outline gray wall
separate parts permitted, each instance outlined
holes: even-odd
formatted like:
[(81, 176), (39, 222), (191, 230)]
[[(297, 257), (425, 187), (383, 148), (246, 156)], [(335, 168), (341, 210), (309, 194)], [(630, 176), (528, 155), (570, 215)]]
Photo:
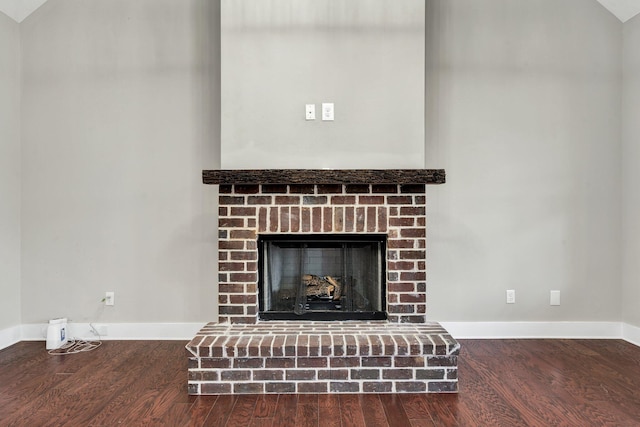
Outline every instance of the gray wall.
[(624, 24), (624, 43), (623, 82), (624, 86), (623, 107), (622, 155), (623, 187), (622, 197), (623, 211), (623, 219), (622, 224), (624, 232), (622, 241), (623, 247), (623, 319), (627, 323), (640, 327), (640, 262), (640, 218), (638, 214), (640, 207), (640, 36), (640, 15)]
[(20, 173), (20, 36), (18, 24), (0, 12), (0, 296), (0, 330), (20, 324), (20, 196), (21, 192)]
[[(620, 130), (622, 24), (595, 1), (571, 0), (514, 1), (510, 0), (427, 0), (426, 147), (426, 167), (444, 167), (447, 171), (447, 185), (428, 188), (428, 317), (445, 321), (621, 321)], [(549, 306), (549, 290), (561, 290), (561, 307)], [(505, 305), (505, 289), (516, 289), (516, 305)]]
[[(218, 72), (212, 59), (220, 55), (215, 23), (220, 18), (214, 2), (204, 0), (112, 0), (108, 1), (50, 0), (21, 24), (23, 65), (23, 144), (22, 323), (40, 322), (64, 314), (75, 321), (134, 322), (194, 322), (214, 319), (215, 244), (213, 188), (201, 184), (201, 169), (218, 167), (217, 143), (219, 131)], [(101, 301), (106, 291), (115, 291), (115, 307), (104, 308)]]
[[(269, 0), (222, 0), (222, 167), (227, 168), (422, 168), (424, 153), (424, 0)], [(335, 122), (321, 121), (320, 108), (322, 101), (335, 103)], [(316, 121), (305, 121), (304, 104), (316, 104)]]
[[(629, 247), (633, 229), (626, 229), (622, 239), (620, 199), (634, 193), (633, 160), (625, 160), (627, 188), (621, 193), (621, 158), (627, 158), (638, 130), (625, 119), (625, 146), (621, 150), (622, 56), (622, 25), (595, 1), (427, 0), (425, 166), (447, 168), (448, 184), (428, 189), (429, 317), (445, 321), (585, 320), (621, 320), (621, 301), (638, 297), (634, 257), (625, 265), (625, 294), (621, 285), (621, 247)], [(40, 322), (63, 313), (76, 321), (133, 322), (183, 322), (212, 320), (215, 297), (215, 193), (200, 183), (200, 170), (219, 166), (219, 93), (217, 68), (217, 12), (208, 0), (113, 0), (109, 1), (51, 0), (22, 23), (22, 323)], [(14, 231), (20, 224), (18, 183), (6, 189), (2, 178), (0, 189), (15, 201), (0, 220), (0, 231), (7, 229), (14, 243), (0, 243), (0, 251), (11, 253), (19, 244)], [(106, 290), (116, 290), (116, 306), (107, 310), (99, 303)], [(562, 306), (548, 307), (549, 289), (562, 290)], [(516, 305), (504, 305), (504, 289), (517, 289)], [(624, 320), (638, 325), (634, 303), (628, 302)], [(637, 97), (625, 96), (626, 118), (638, 106)], [(629, 40), (636, 40), (637, 18), (624, 26)], [(14, 150), (18, 143), (2, 137), (0, 148)], [(625, 208), (627, 224), (636, 205), (628, 200)], [(626, 55), (625, 71), (628, 78), (634, 53)], [(7, 54), (7, 38), (0, 38), (0, 56)], [(2, 34), (16, 25), (0, 21)], [(15, 161), (0, 172), (17, 171)], [(14, 311), (21, 296), (11, 300)]]

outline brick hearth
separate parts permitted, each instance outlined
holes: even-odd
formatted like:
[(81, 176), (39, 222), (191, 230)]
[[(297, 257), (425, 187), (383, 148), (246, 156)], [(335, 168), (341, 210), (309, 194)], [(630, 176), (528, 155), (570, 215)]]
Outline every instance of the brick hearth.
[(189, 394), (285, 393), (328, 393), (457, 392), (457, 358), (460, 345), (438, 323), (408, 324), (394, 324), (384, 321), (299, 322), (287, 321), (274, 321), (248, 325), (209, 324), (186, 346), (193, 356), (189, 360)]

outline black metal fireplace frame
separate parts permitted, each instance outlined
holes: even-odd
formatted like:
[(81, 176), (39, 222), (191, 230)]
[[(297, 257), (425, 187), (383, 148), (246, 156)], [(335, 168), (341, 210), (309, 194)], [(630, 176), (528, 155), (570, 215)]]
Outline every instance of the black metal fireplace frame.
[[(260, 273), (258, 279), (258, 303), (259, 311), (258, 315), (260, 320), (298, 320), (321, 321), (350, 320), (387, 320), (387, 314), (387, 238), (387, 234), (342, 234), (259, 234), (258, 239), (258, 268)], [(372, 242), (380, 244), (380, 250), (383, 260), (380, 264), (380, 295), (382, 304), (381, 311), (308, 311), (298, 314), (291, 311), (265, 311), (265, 303), (263, 295), (265, 285), (263, 272), (265, 271), (264, 246), (268, 242), (327, 243), (344, 243)]]

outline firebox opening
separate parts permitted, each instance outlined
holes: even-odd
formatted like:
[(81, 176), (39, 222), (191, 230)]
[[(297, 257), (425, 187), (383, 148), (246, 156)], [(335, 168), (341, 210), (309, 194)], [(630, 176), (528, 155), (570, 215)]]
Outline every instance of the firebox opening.
[(261, 235), (258, 240), (259, 260), (259, 318), (264, 320), (386, 320), (386, 235), (374, 234), (280, 235)]

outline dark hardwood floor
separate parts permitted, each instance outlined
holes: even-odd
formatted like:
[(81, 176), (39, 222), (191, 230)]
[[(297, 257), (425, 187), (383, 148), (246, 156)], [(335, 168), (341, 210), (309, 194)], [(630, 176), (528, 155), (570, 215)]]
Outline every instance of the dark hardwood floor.
[(94, 352), (63, 356), (51, 356), (45, 351), (43, 342), (21, 342), (0, 352), (0, 426), (278, 426), (621, 426), (640, 426), (640, 348), (620, 340), (461, 340), (462, 348), (459, 366), (460, 394), (290, 395), (188, 396), (186, 392), (187, 360), (184, 341), (107, 341)]

